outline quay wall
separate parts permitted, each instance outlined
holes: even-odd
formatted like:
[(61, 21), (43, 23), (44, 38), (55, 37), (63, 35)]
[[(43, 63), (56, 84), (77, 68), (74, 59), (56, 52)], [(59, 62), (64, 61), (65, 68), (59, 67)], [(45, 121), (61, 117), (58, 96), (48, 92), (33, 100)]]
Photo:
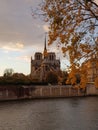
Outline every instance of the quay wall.
[(1, 87), (0, 85), (0, 100), (12, 100), (25, 99), (29, 99), (44, 98), (53, 98), (68, 97), (75, 97), (86, 96), (86, 91), (84, 90), (72, 88), (71, 86), (60, 86), (56, 85), (58, 86), (17, 86), (19, 87), (13, 86), (3, 86)]
[(81, 96), (85, 96), (86, 95), (85, 91), (79, 89), (75, 89), (71, 87), (59, 86), (44, 87), (42, 87), (36, 86), (36, 87), (35, 91), (31, 91), (31, 97), (34, 98), (53, 98), (57, 97), (55, 98), (59, 97), (57, 98), (62, 97), (72, 97)]
[(70, 84), (69, 87), (67, 84), (66, 86), (60, 85), (48, 86), (50, 85), (42, 86), (43, 85), (39, 86), (26, 86), (22, 85), (18, 86), (13, 85), (9, 86), (3, 86), (5, 85), (1, 86), (0, 87), (0, 100), (11, 100), (26, 99), (47, 98), (54, 98), (69, 97), (75, 97), (88, 96), (97, 95), (98, 97), (98, 90), (95, 86), (91, 85), (88, 85), (85, 90), (77, 88), (73, 88)]

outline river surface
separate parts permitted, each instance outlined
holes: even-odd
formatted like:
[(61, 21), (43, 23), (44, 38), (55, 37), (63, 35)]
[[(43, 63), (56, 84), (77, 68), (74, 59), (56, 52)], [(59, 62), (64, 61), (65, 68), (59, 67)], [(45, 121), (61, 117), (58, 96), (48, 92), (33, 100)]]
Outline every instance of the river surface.
[(54, 99), (36, 100), (22, 101), (14, 101), (0, 102), (0, 130), (98, 130), (98, 97), (85, 97), (81, 98), (74, 98)]

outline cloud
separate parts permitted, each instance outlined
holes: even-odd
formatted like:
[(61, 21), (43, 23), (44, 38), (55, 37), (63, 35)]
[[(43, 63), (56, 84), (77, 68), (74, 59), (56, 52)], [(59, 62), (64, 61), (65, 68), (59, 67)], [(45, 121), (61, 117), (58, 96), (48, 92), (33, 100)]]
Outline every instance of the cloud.
[(24, 55), (25, 56), (16, 57), (16, 60), (20, 60), (30, 63), (30, 56)]
[(11, 51), (22, 51), (24, 47), (24, 44), (20, 42), (15, 43), (11, 42), (9, 43), (7, 43), (3, 45), (2, 43), (1, 48), (2, 49), (6, 52)]
[(49, 26), (47, 25), (43, 25), (43, 28), (45, 32), (48, 32), (49, 30)]

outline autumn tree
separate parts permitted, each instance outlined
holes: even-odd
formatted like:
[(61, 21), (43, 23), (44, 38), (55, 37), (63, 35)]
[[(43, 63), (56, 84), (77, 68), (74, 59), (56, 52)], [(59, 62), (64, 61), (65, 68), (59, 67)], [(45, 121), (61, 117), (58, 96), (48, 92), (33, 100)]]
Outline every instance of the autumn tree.
[(68, 72), (67, 71), (63, 71), (62, 74), (62, 84), (64, 84), (65, 85), (68, 78)]
[[(42, 4), (40, 5), (41, 9), (40, 11), (38, 10), (33, 10), (33, 14), (37, 14), (43, 16), (44, 20), (49, 23), (49, 45), (53, 44), (54, 41), (57, 41), (57, 45), (58, 43), (61, 47), (62, 51), (64, 54), (64, 55), (68, 55), (70, 63), (70, 68), (69, 68), (71, 76), (72, 82), (72, 83), (76, 81), (76, 80), (74, 77), (76, 70), (80, 70), (79, 69), (82, 63), (91, 58), (95, 55), (98, 57), (98, 6), (95, 0), (43, 0)], [(81, 69), (82, 71), (82, 66)], [(84, 72), (84, 67), (83, 70)]]

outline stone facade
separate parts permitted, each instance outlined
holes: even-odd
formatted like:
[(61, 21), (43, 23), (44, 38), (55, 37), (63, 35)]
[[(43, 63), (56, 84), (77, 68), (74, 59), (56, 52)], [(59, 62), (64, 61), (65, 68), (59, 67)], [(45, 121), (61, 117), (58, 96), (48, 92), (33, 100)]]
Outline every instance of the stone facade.
[(87, 74), (87, 78), (88, 82), (94, 82), (96, 78), (97, 76), (98, 78), (98, 58), (97, 57), (93, 57), (92, 59), (87, 61), (85, 65), (86, 65)]
[(48, 72), (52, 71), (53, 72), (59, 73), (60, 69), (60, 60), (56, 59), (56, 55), (55, 52), (48, 52), (47, 50), (46, 43), (46, 39), (45, 37), (45, 42), (44, 49), (43, 53), (39, 52), (36, 52), (34, 56), (34, 58), (33, 60), (31, 56), (31, 77), (36, 80), (39, 81), (45, 81), (46, 79), (46, 75), (47, 77)]

